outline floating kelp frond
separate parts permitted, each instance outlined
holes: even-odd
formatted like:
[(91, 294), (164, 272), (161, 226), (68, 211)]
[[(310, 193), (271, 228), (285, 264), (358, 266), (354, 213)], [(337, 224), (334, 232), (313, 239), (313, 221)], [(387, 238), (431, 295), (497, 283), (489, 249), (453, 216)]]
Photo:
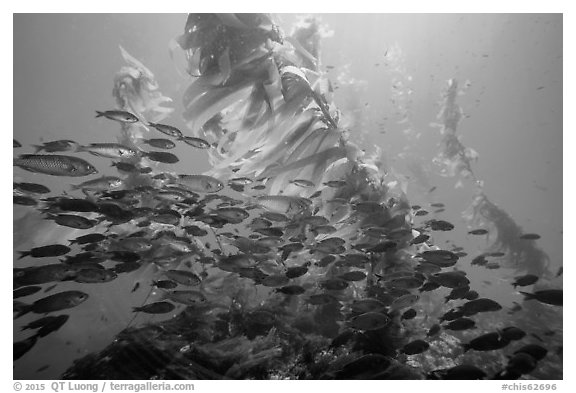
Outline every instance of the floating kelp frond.
[[(209, 174), (221, 178), (231, 177), (233, 168), (238, 176), (270, 178), (270, 192), (295, 188), (291, 192), (301, 191), (289, 182), (297, 177), (319, 185), (323, 173), (330, 163), (348, 155), (347, 151), (339, 146), (343, 132), (337, 128), (337, 114), (329, 91), (323, 91), (329, 84), (323, 75), (305, 66), (310, 54), (318, 52), (307, 46), (313, 43), (318, 44), (317, 40), (307, 41), (306, 57), (294, 50), (290, 53), (290, 45), (278, 45), (279, 40), (266, 35), (276, 30), (265, 31), (258, 26), (251, 28), (237, 24), (236, 17), (226, 16), (225, 26), (219, 25), (209, 16), (189, 15), (185, 36), (179, 40), (184, 49), (202, 53), (189, 59), (191, 67), (199, 69), (199, 76), (186, 91), (184, 98), (184, 117), (193, 135), (207, 140), (216, 147), (207, 151), (212, 168)], [(262, 49), (266, 51), (261, 57), (251, 61), (251, 67), (243, 67), (254, 52)], [(229, 61), (212, 61), (223, 55), (229, 55)], [(235, 35), (245, 35), (242, 45), (236, 40)], [(225, 78), (214, 78), (218, 74)]]
[(505, 253), (501, 260), (505, 261), (505, 266), (514, 269), (519, 272), (525, 272), (539, 276), (550, 276), (551, 272), (548, 269), (548, 265), (549, 259), (546, 253), (536, 246), (534, 241), (526, 241), (520, 237), (524, 232), (506, 212), (489, 200), (482, 190), (479, 190), (471, 205), (463, 215), (472, 225), (486, 227), (490, 228), (488, 240), (490, 243), (485, 253), (494, 252), (501, 252)]
[(456, 134), (457, 128), (462, 116), (462, 109), (456, 102), (456, 98), (459, 93), (457, 80), (453, 79), (449, 79), (447, 90), (443, 93), (442, 103), (442, 107), (437, 117), (441, 122), (438, 126), (443, 136), (442, 143), (442, 151), (435, 157), (433, 161), (442, 167), (441, 172), (442, 176), (452, 177), (459, 175), (465, 178), (469, 178), (476, 181), (476, 177), (472, 169), (472, 163), (478, 159), (478, 153), (473, 150), (464, 146)]
[(152, 72), (139, 61), (129, 54), (124, 48), (120, 46), (121, 53), (128, 65), (121, 68), (119, 72), (115, 75), (113, 95), (115, 97), (118, 108), (121, 108), (137, 115), (141, 121), (144, 120), (157, 122), (167, 117), (174, 109), (161, 106), (164, 102), (172, 102), (171, 98), (162, 95), (158, 90), (159, 86)]
[(324, 25), (318, 17), (305, 16), (301, 16), (293, 26), (293, 30), (287, 39), (294, 47), (299, 56), (302, 58), (303, 66), (309, 69), (317, 70), (319, 66), (319, 60), (321, 57), (319, 41), (323, 38), (327, 38), (333, 36), (334, 32)]

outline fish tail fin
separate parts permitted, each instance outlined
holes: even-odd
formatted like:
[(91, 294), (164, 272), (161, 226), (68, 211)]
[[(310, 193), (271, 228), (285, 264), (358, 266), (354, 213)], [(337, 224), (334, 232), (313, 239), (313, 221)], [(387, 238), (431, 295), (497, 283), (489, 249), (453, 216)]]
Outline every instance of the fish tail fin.
[(535, 298), (534, 294), (520, 291), (518, 292), (523, 295), (525, 297), (524, 300), (530, 300), (535, 299)]
[(140, 312), (142, 308), (143, 307), (132, 307), (132, 312)]
[(465, 354), (469, 349), (470, 351), (471, 347), (469, 344), (461, 344), (462, 347)]
[(31, 252), (29, 251), (18, 251), (20, 254), (19, 259), (18, 257), (19, 260), (27, 256), (31, 255)]
[(19, 310), (18, 309), (18, 313), (14, 319), (17, 319), (31, 312), (32, 308), (30, 305), (26, 305)]
[(96, 114), (98, 115), (95, 116), (96, 118), (105, 116), (104, 112), (100, 111), (96, 111)]
[(44, 213), (46, 214), (45, 219), (48, 220), (55, 220), (57, 216), (58, 215), (48, 212)]
[(159, 298), (158, 302), (168, 300), (170, 300), (168, 295), (168, 291), (166, 289), (160, 288), (156, 288), (160, 290), (159, 296), (160, 294), (160, 300)]

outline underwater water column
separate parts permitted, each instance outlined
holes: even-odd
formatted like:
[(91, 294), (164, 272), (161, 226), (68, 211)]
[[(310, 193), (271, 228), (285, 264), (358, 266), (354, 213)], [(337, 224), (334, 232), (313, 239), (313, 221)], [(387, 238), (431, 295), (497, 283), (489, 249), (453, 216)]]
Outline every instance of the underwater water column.
[[(348, 138), (350, 131), (338, 128), (339, 114), (326, 90), (327, 82), (323, 75), (315, 70), (318, 39), (306, 39), (316, 32), (313, 18), (291, 39), (282, 40), (275, 28), (266, 26), (268, 20), (265, 15), (256, 26), (246, 26), (228, 18), (190, 14), (185, 31), (191, 33), (178, 39), (189, 55), (190, 67), (197, 77), (184, 94), (185, 117), (194, 136), (207, 140), (216, 147), (208, 151), (213, 168), (207, 174), (225, 180), (241, 176), (267, 179), (264, 193), (292, 198), (310, 197), (321, 192), (322, 196), (304, 210), (327, 216), (335, 229), (331, 236), (349, 239), (359, 235), (360, 228), (377, 226), (397, 237), (398, 247), (372, 259), (366, 272), (369, 276), (368, 284), (356, 286), (345, 293), (360, 299), (375, 291), (376, 274), (382, 275), (411, 266), (410, 256), (400, 251), (407, 246), (411, 235), (409, 205), (398, 183), (385, 183), (371, 157), (366, 158)], [(198, 358), (193, 368), (178, 371), (189, 378), (205, 372), (200, 363), (213, 361), (220, 350), (233, 345), (240, 349), (250, 347), (249, 356), (224, 373), (226, 377), (243, 378), (254, 366), (282, 359), (286, 354), (286, 342), (279, 341), (275, 328), (262, 338), (231, 337), (216, 344), (198, 343), (193, 346), (196, 354), (202, 353), (205, 359)], [(342, 314), (329, 306), (320, 306), (315, 314), (316, 322), (325, 321), (322, 332), (331, 338), (339, 333), (336, 320)], [(389, 333), (374, 333), (365, 343), (367, 349), (376, 341), (382, 345), (371, 349), (393, 357), (395, 347), (403, 342), (397, 336), (393, 340), (387, 337), (395, 329), (391, 327)], [(138, 353), (144, 349), (136, 349), (134, 355), (163, 359), (161, 352), (183, 352), (181, 344), (168, 333), (163, 337), (155, 337), (156, 346), (165, 346), (163, 350)], [(139, 346), (138, 337), (147, 340), (154, 331), (151, 325), (140, 329), (129, 329), (118, 337), (125, 347)], [(327, 269), (313, 267), (303, 284), (312, 283), (322, 277), (332, 279), (349, 270), (347, 266), (332, 266)], [(187, 332), (184, 326), (195, 311), (183, 312), (173, 320), (159, 324), (164, 330), (170, 326), (181, 334)], [(65, 375), (69, 378), (81, 376), (87, 365), (80, 362)], [(354, 203), (354, 208), (339, 208), (325, 201), (336, 198)], [(293, 236), (310, 237), (309, 227), (305, 224), (292, 229)], [(363, 248), (378, 246), (378, 239), (360, 234)], [(187, 353), (184, 359), (175, 358), (163, 368), (163, 372), (184, 360), (191, 361)], [(99, 355), (103, 359), (115, 353), (117, 344), (113, 344)], [(240, 278), (227, 277), (229, 287), (242, 287)], [(306, 303), (295, 301), (291, 307), (294, 311), (309, 309)], [(142, 366), (141, 373), (160, 372), (158, 366)], [(306, 252), (295, 252), (295, 261), (306, 261)], [(280, 300), (272, 296), (263, 302), (271, 307)], [(256, 352), (258, 339), (270, 342)], [(295, 343), (302, 339), (301, 333), (293, 332)], [(117, 366), (114, 356), (108, 367)], [(296, 183), (305, 183), (310, 186), (303, 188)], [(243, 194), (251, 197), (248, 189)]]
[[(462, 94), (458, 87), (458, 81), (454, 79), (449, 79), (445, 90), (442, 94), (442, 105), (437, 117), (440, 122), (437, 126), (443, 136), (441, 143), (442, 151), (432, 160), (441, 167), (441, 175), (449, 177), (459, 177), (472, 180), (477, 190), (469, 208), (463, 214), (464, 218), (472, 225), (489, 227), (488, 239), (490, 243), (485, 252), (504, 252), (505, 266), (512, 269), (519, 274), (533, 274), (544, 278), (550, 277), (551, 273), (548, 269), (549, 258), (544, 251), (537, 247), (534, 241), (529, 241), (521, 238), (523, 232), (510, 215), (491, 201), (484, 192), (484, 182), (477, 177), (472, 166), (479, 156), (477, 152), (463, 145), (456, 133), (460, 122), (463, 116), (463, 111), (457, 102), (458, 95)], [(462, 184), (459, 180), (457, 187)]]

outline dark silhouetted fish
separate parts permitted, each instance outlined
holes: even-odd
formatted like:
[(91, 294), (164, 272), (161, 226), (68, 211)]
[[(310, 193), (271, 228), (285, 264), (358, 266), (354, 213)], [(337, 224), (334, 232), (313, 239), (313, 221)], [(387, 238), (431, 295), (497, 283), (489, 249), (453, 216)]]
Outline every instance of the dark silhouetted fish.
[(522, 287), (531, 285), (535, 283), (539, 280), (539, 277), (531, 274), (527, 274), (529, 275), (519, 276), (521, 277), (516, 277), (514, 282), (512, 284), (515, 288), (519, 286)]
[(109, 269), (93, 268), (88, 268), (84, 269), (80, 269), (75, 276), (73, 280), (78, 283), (95, 284), (109, 282), (117, 278), (117, 273), (113, 270)]
[(471, 316), (481, 312), (490, 312), (502, 310), (502, 306), (498, 303), (490, 299), (486, 298), (479, 298), (465, 303), (459, 308), (464, 314), (466, 316)]
[(171, 149), (175, 148), (176, 144), (172, 141), (168, 139), (154, 138), (150, 139), (144, 139), (142, 142), (149, 145), (150, 146), (161, 149)]
[(39, 337), (44, 337), (51, 333), (56, 331), (62, 327), (69, 319), (69, 315), (63, 315), (55, 316), (42, 325), (37, 331), (36, 336)]
[(163, 301), (157, 302), (138, 307), (133, 307), (133, 312), (142, 312), (150, 314), (163, 314), (168, 313), (174, 310), (175, 306), (171, 303)]
[(303, 294), (306, 290), (302, 287), (298, 285), (288, 285), (290, 286), (286, 286), (279, 288), (276, 289), (277, 292), (282, 293), (288, 295), (298, 295)]
[(401, 319), (404, 320), (410, 320), (416, 317), (417, 313), (416, 310), (415, 310), (411, 308), (411, 309), (406, 310), (401, 316)]
[(74, 239), (70, 240), (70, 244), (78, 244), (80, 245), (94, 243), (98, 243), (106, 239), (107, 237), (106, 235), (98, 233), (91, 233), (93, 234), (89, 234), (78, 237)]
[(50, 257), (59, 256), (66, 254), (72, 249), (64, 245), (56, 244), (51, 245), (33, 248), (28, 251), (20, 251), (20, 255), (19, 260), (27, 256), (30, 256), (34, 258)]
[(49, 153), (57, 152), (74, 151), (80, 146), (77, 142), (70, 140), (58, 140), (56, 141), (52, 141), (43, 143), (43, 145), (33, 145), (36, 149), (35, 153), (38, 153), (42, 151)]
[(93, 227), (96, 223), (92, 220), (90, 220), (82, 216), (66, 214), (61, 214), (53, 216), (49, 218), (55, 221), (58, 225), (65, 226), (76, 229), (88, 229)]
[(514, 354), (525, 353), (531, 356), (538, 361), (542, 360), (546, 355), (547, 355), (548, 351), (547, 349), (539, 345), (535, 344), (528, 344), (515, 351)]
[(171, 153), (167, 152), (153, 151), (149, 151), (151, 152), (142, 152), (142, 155), (153, 161), (168, 164), (174, 164), (178, 162), (179, 162), (179, 158), (175, 155)]
[(525, 298), (525, 300), (533, 300), (531, 299), (537, 300), (542, 303), (558, 306), (563, 306), (563, 290), (552, 289), (548, 290), (537, 291), (533, 293), (520, 292)]
[(19, 359), (25, 354), (32, 349), (32, 348), (35, 344), (37, 340), (37, 336), (32, 336), (24, 340), (16, 342), (13, 343), (13, 359), (14, 361)]
[(42, 287), (38, 286), (29, 286), (25, 287), (19, 288), (13, 291), (13, 299), (19, 298), (21, 297), (25, 297), (33, 294), (36, 293), (42, 289)]
[(36, 206), (38, 203), (35, 199), (29, 196), (19, 195), (13, 195), (13, 203), (18, 205), (27, 206)]
[(428, 262), (436, 265), (442, 267), (450, 267), (456, 264), (459, 258), (456, 254), (450, 251), (444, 250), (430, 250), (420, 253), (421, 257), (425, 259)]
[(391, 321), (390, 317), (384, 314), (376, 312), (369, 312), (356, 316), (351, 319), (346, 323), (348, 327), (355, 329), (362, 330), (375, 330), (380, 329), (388, 325)]
[(503, 337), (497, 332), (491, 332), (478, 337), (472, 340), (466, 344), (461, 344), (465, 352), (471, 349), (478, 351), (487, 351), (501, 349), (508, 345), (510, 342), (509, 340)]
[(520, 236), (520, 239), (527, 240), (536, 240), (541, 238), (541, 236), (537, 234), (524, 234)]
[(171, 280), (159, 280), (157, 281), (153, 281), (152, 284), (154, 286), (161, 289), (173, 289), (177, 287), (178, 285), (179, 284)]
[(439, 284), (442, 286), (454, 289), (454, 288), (465, 287), (469, 285), (470, 281), (466, 277), (466, 276), (456, 271), (447, 272), (437, 273), (430, 276), (430, 280)]
[(426, 341), (422, 340), (415, 340), (405, 345), (401, 350), (401, 352), (407, 355), (413, 355), (422, 353), (429, 349), (430, 346)]
[(433, 219), (434, 220), (430, 220), (425, 223), (427, 227), (428, 227), (433, 231), (449, 231), (453, 229), (454, 229), (454, 225), (446, 221)]
[(47, 187), (43, 185), (34, 183), (14, 183), (13, 186), (14, 189), (27, 193), (39, 194), (43, 194), (50, 193), (50, 189)]
[(30, 312), (33, 312), (39, 314), (43, 314), (70, 308), (77, 306), (88, 299), (88, 294), (78, 291), (65, 291), (37, 300), (32, 304), (25, 307), (17, 316), (17, 318)]
[(472, 320), (467, 318), (458, 318), (445, 325), (444, 326), (445, 329), (457, 331), (471, 329), (475, 327), (475, 321)]
[(501, 330), (501, 335), (506, 339), (512, 341), (516, 341), (521, 339), (525, 337), (526, 333), (521, 329), (513, 326), (508, 326), (510, 327), (506, 327)]

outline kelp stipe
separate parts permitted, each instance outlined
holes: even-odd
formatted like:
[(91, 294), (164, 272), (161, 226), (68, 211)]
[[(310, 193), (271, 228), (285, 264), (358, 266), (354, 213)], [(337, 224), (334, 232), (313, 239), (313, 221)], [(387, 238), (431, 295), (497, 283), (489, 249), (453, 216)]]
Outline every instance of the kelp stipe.
[[(331, 340), (341, 333), (342, 320), (350, 317), (339, 301), (387, 298), (376, 281), (390, 273), (412, 269), (409, 240), (412, 236), (410, 210), (403, 183), (379, 172), (381, 156), (366, 157), (338, 125), (339, 113), (332, 101), (326, 76), (317, 70), (319, 29), (314, 19), (308, 19), (289, 37), (284, 37), (266, 15), (228, 15), (190, 14), (184, 34), (177, 40), (188, 56), (190, 74), (196, 77), (184, 94), (185, 118), (192, 135), (208, 140), (215, 147), (207, 150), (212, 168), (207, 174), (226, 181), (234, 177), (265, 178), (266, 190), (257, 192), (246, 189), (242, 192), (247, 199), (257, 201), (265, 196), (306, 197), (296, 209), (285, 209), (292, 223), (285, 228), (285, 236), (293, 241), (311, 243), (313, 248), (291, 251), (289, 260), (281, 262), (287, 267), (296, 267), (308, 262), (308, 274), (297, 283), (308, 292), (300, 297), (276, 294), (269, 290), (256, 291), (256, 284), (259, 273), (249, 260), (259, 261), (259, 269), (270, 272), (278, 269), (266, 254), (259, 255), (257, 242), (241, 236), (225, 237), (213, 229), (224, 256), (234, 247), (246, 252), (245, 256), (231, 254), (217, 262), (203, 284), (205, 292), (222, 303), (190, 306), (172, 320), (125, 330), (98, 358), (103, 375), (137, 375), (141, 378), (168, 378), (176, 374), (179, 378), (275, 378), (279, 377), (322, 378), (349, 378), (340, 367), (365, 362), (364, 356), (384, 358), (388, 366), (381, 378), (393, 378), (408, 374), (412, 378), (422, 378), (419, 374), (394, 361), (395, 351), (403, 342), (398, 313), (391, 313), (392, 323), (381, 329), (355, 333), (348, 347), (337, 353), (325, 353)], [(367, 235), (371, 227), (396, 239), (384, 252), (365, 253), (367, 249), (377, 249), (382, 238)], [(136, 356), (150, 358), (149, 364), (119, 364), (117, 360), (128, 349)], [(363, 271), (367, 276), (365, 283), (349, 284), (338, 277), (350, 271)], [(85, 359), (67, 372), (65, 378), (82, 378), (91, 360)], [(323, 242), (332, 239), (361, 244), (356, 251)], [(230, 273), (226, 258), (242, 259), (247, 267)], [(331, 229), (331, 234), (321, 235), (312, 223), (323, 218)], [(324, 265), (331, 255), (350, 251), (350, 258)], [(306, 180), (314, 186), (305, 189), (294, 183), (294, 179)], [(330, 200), (342, 200), (348, 207), (338, 209)], [(346, 288), (330, 289), (345, 284)], [(184, 341), (174, 335), (188, 337)]]
[(442, 150), (433, 161), (437, 164), (441, 166), (441, 174), (444, 176), (453, 177), (457, 175), (461, 176), (466, 179), (470, 179), (477, 181), (476, 176), (473, 171), (472, 165), (478, 158), (478, 153), (470, 148), (465, 147), (462, 143), (460, 138), (457, 134), (458, 126), (463, 116), (462, 108), (458, 104), (456, 99), (461, 92), (458, 87), (458, 82), (454, 79), (450, 79), (442, 98), (442, 107), (436, 118), (441, 122), (435, 126), (440, 127), (440, 132), (443, 137), (441, 142)]
[(509, 214), (489, 200), (482, 190), (478, 189), (477, 193), (468, 209), (463, 215), (473, 225), (490, 228), (488, 240), (489, 244), (486, 249), (486, 253), (495, 252), (503, 252), (505, 255), (500, 258), (505, 262), (504, 266), (513, 269), (519, 274), (533, 274), (545, 278), (551, 278), (551, 273), (548, 267), (549, 259), (546, 253), (536, 246), (535, 242), (521, 239), (523, 232)]

